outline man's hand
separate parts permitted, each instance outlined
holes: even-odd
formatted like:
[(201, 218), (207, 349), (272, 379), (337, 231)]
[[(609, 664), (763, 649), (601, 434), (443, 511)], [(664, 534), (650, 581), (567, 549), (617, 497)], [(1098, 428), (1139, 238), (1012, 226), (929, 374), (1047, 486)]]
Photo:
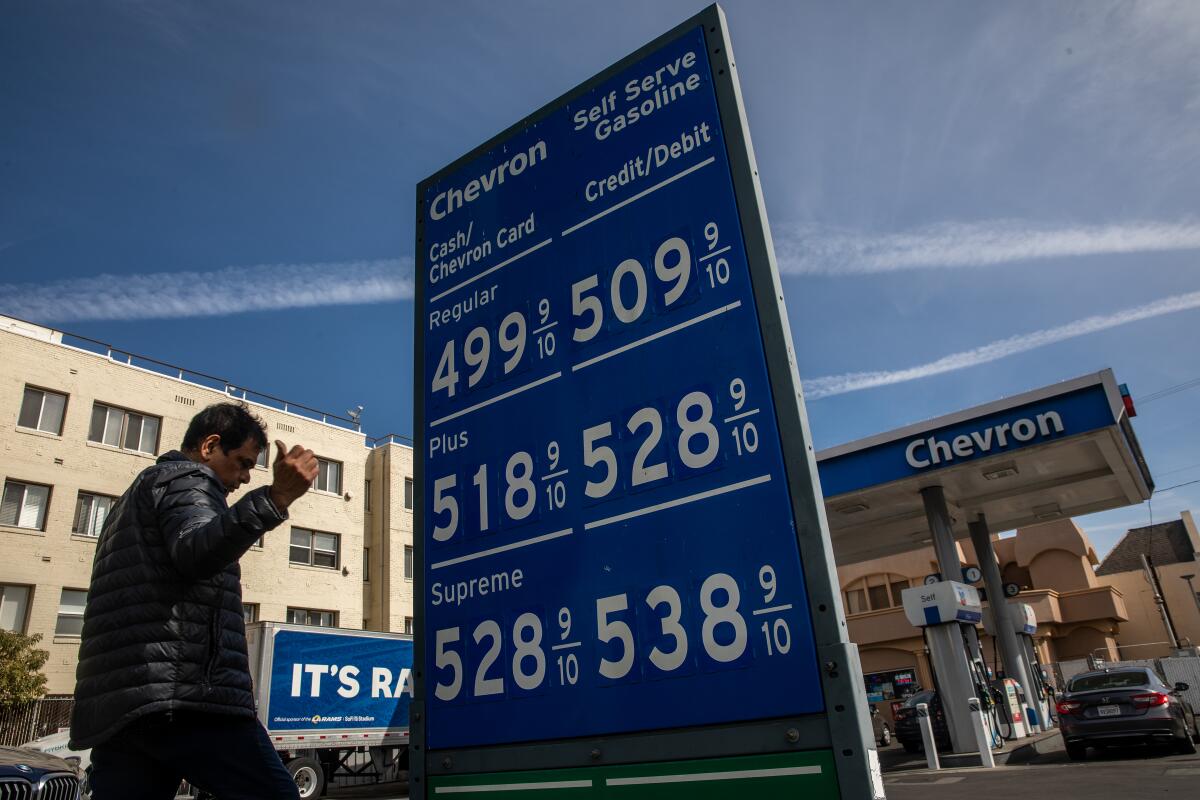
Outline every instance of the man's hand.
[(319, 472), (318, 460), (312, 451), (296, 444), (288, 451), (282, 441), (275, 440), (277, 451), (273, 468), (274, 478), (270, 491), (271, 500), (282, 513), (290, 504), (308, 491)]

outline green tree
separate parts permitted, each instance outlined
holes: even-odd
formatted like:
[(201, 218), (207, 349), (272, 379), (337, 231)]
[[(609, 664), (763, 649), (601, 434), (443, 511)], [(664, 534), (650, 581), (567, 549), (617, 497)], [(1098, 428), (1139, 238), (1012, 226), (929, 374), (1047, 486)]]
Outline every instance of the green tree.
[(45, 696), (47, 679), (40, 669), (48, 662), (49, 652), (35, 647), (42, 638), (41, 634), (27, 635), (0, 629), (0, 707), (7, 707), (29, 703)]

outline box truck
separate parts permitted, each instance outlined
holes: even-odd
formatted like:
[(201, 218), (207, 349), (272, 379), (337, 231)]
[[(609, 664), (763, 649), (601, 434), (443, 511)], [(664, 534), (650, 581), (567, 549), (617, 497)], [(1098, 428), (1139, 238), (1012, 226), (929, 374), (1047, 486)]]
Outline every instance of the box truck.
[(247, 642), (258, 716), (298, 787), (303, 799), (319, 797), (328, 785), (352, 785), (398, 779), (408, 768), (409, 712), (412, 695), (413, 636), (409, 635), (264, 622), (247, 624)]

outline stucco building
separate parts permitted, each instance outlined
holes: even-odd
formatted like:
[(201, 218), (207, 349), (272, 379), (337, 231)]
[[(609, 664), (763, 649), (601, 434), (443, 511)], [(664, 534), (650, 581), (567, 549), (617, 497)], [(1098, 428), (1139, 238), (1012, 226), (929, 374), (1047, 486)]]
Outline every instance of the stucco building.
[[(1098, 579), (1095, 568), (1099, 561), (1085, 533), (1070, 519), (1019, 529), (1014, 536), (992, 539), (1005, 583), (1015, 583), (1021, 590), (1017, 600), (1032, 605), (1039, 621), (1035, 641), (1039, 659), (1044, 663), (1094, 656), (1114, 660), (1118, 658), (1118, 631), (1130, 616), (1122, 592)], [(891, 701), (934, 684), (922, 632), (907, 622), (901, 603), (902, 590), (922, 583), (925, 577), (939, 571), (932, 547), (893, 556), (840, 566), (838, 571), (851, 639), (859, 646), (869, 696), (888, 714)], [(994, 670), (1002, 671), (992, 638), (979, 629), (984, 658)], [(962, 567), (979, 564), (969, 541), (958, 541), (959, 560)]]
[(1200, 645), (1200, 549), (1200, 535), (1190, 511), (1184, 511), (1179, 519), (1129, 530), (1096, 570), (1099, 581), (1119, 591), (1127, 600), (1129, 619), (1120, 626), (1117, 641), (1122, 659), (1158, 658), (1170, 655), (1174, 648), (1142, 562), (1143, 554), (1157, 576), (1167, 613), (1180, 645)]
[[(241, 558), (246, 620), (270, 620), (402, 632), (412, 628), (412, 450), (395, 436), (368, 442), (353, 422), (232, 386), (225, 381), (116, 350), (104, 344), (0, 316), (0, 599), (0, 627), (44, 635), (42, 645), (51, 653), (45, 670), (51, 695), (73, 692), (80, 629), (96, 541), (108, 511), (136, 475), (164, 452), (178, 447), (191, 417), (209, 403), (241, 398), (266, 422), (268, 438), (303, 444), (320, 457), (320, 473), (313, 489), (290, 507), (290, 518)], [(267, 449), (253, 473), (250, 489), (270, 482), (273, 448)]]

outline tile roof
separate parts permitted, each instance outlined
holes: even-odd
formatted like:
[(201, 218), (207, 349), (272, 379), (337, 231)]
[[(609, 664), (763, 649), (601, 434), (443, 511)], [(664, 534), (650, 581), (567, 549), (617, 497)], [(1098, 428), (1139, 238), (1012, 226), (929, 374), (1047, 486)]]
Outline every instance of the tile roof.
[(1140, 556), (1145, 553), (1156, 566), (1195, 561), (1195, 555), (1183, 522), (1179, 519), (1129, 530), (1102, 562), (1095, 572), (1098, 576), (1138, 570), (1142, 569)]

